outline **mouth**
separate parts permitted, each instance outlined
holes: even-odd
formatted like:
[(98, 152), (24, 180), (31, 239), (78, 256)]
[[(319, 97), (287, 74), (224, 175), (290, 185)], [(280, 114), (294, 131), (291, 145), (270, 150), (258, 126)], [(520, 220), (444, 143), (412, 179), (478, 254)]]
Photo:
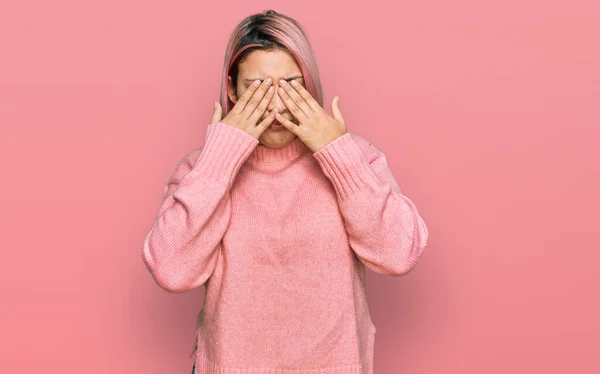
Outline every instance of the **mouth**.
[(279, 121), (275, 120), (268, 126), (269, 130), (277, 132), (282, 131), (286, 129)]
[[(281, 124), (275, 117), (271, 123), (272, 124)], [(285, 117), (283, 118), (286, 119), (291, 122), (295, 123), (296, 122), (292, 119)], [(267, 118), (266, 116), (265, 118)]]

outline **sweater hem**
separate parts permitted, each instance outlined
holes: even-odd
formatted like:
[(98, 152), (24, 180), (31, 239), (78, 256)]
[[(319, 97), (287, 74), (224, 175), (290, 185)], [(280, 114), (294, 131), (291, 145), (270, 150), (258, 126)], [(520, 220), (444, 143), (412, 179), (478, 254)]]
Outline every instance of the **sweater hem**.
[(292, 369), (270, 368), (238, 368), (221, 366), (211, 361), (201, 353), (196, 353), (195, 368), (194, 374), (248, 374), (252, 373), (279, 374), (295, 374), (299, 373), (306, 374), (372, 374), (372, 372), (366, 369), (370, 366), (365, 363), (353, 364), (311, 369)]

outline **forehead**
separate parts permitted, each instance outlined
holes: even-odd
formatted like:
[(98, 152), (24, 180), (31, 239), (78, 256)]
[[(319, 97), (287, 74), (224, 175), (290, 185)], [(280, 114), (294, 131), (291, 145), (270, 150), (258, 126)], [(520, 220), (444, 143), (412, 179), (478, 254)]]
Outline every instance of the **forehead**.
[(292, 75), (301, 73), (301, 69), (293, 58), (289, 53), (279, 50), (269, 51), (257, 50), (250, 53), (245, 60), (245, 61), (239, 64), (239, 74), (240, 78), (245, 78), (258, 79), (267, 77), (280, 78), (285, 78)]

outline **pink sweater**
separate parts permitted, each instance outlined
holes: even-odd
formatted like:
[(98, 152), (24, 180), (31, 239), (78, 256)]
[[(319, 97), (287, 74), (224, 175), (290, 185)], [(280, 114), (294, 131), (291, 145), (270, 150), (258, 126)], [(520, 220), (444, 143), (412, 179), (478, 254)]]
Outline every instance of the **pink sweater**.
[(428, 231), (413, 202), (403, 194), (391, 173), (383, 153), (361, 136), (348, 132), (314, 153), (298, 137), (284, 149), (266, 148), (244, 131), (223, 123), (208, 125), (204, 145), (192, 151), (183, 158), (164, 188), (164, 198), (157, 217), (143, 244), (143, 261), (159, 286), (170, 292), (184, 292), (203, 285), (206, 289), (204, 304), (197, 321), (195, 361), (197, 373), (241, 374), (250, 373), (285, 373), (372, 374), (376, 327), (370, 317), (365, 286), (365, 267), (377, 273), (398, 276), (406, 273), (415, 266), (427, 243)]

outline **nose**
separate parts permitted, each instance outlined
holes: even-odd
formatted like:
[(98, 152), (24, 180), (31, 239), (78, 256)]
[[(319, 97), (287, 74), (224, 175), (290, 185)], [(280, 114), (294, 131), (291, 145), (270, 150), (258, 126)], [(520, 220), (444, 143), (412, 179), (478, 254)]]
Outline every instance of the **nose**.
[(279, 86), (278, 84), (275, 80), (272, 85), (275, 90), (275, 93), (274, 93), (272, 98), (269, 103), (267, 110), (269, 113), (275, 109), (276, 108), (277, 108), (279, 113), (283, 113), (288, 110), (287, 109), (287, 108), (281, 99), (277, 91), (277, 90)]

